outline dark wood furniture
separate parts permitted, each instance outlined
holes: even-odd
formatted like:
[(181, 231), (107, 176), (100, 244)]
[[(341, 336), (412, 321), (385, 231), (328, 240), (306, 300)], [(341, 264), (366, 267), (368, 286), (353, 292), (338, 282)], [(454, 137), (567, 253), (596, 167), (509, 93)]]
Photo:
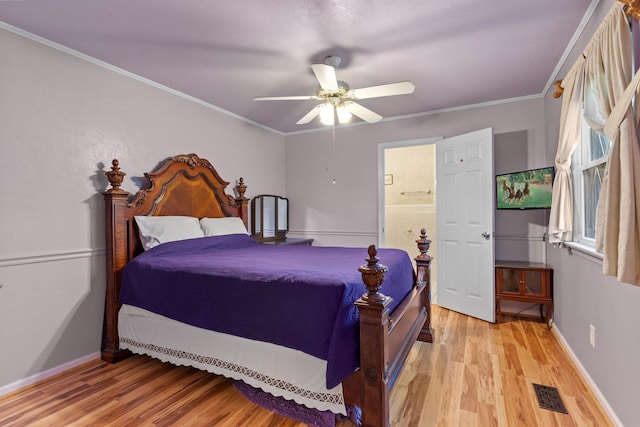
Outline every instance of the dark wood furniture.
[[(224, 181), (210, 163), (194, 154), (183, 154), (168, 159), (157, 172), (145, 174), (149, 181), (149, 187), (133, 195), (120, 188), (125, 173), (120, 170), (118, 160), (113, 160), (111, 171), (105, 172), (112, 187), (103, 193), (106, 205), (106, 294), (102, 349), (102, 359), (112, 364), (127, 357), (131, 354), (119, 348), (118, 325), (119, 295), (123, 267), (143, 250), (139, 238), (134, 215), (181, 215), (203, 217), (240, 216), (247, 225), (247, 210), (246, 185), (241, 177), (235, 188), (237, 193), (235, 197), (225, 193), (228, 182)], [(424, 228), (417, 242), (420, 253), (415, 259), (417, 265), (413, 289), (393, 312), (389, 312), (390, 299), (379, 291), (383, 283), (385, 267), (378, 264), (375, 247), (370, 245), (368, 264), (359, 268), (369, 292), (355, 302), (360, 316), (360, 368), (342, 383), (345, 403), (361, 407), (363, 426), (387, 426), (389, 422), (389, 392), (415, 340), (432, 342), (433, 336), (430, 320), (430, 257), (427, 253), (430, 244)]]
[(251, 201), (251, 229), (252, 237), (259, 242), (281, 242), (285, 240), (289, 222), (289, 216), (288, 199), (277, 195), (257, 195)]
[[(501, 300), (509, 300), (523, 302), (538, 303), (540, 306), (540, 317), (548, 326), (553, 315), (553, 296), (552, 269), (545, 264), (540, 263), (509, 261), (496, 261), (495, 269), (496, 287), (496, 321), (500, 321), (502, 317)], [(543, 306), (546, 306), (546, 311), (543, 315)]]
[(260, 242), (264, 244), (285, 245), (293, 245), (308, 246), (312, 246), (313, 240), (312, 238), (290, 238), (288, 237), (281, 241), (266, 241)]

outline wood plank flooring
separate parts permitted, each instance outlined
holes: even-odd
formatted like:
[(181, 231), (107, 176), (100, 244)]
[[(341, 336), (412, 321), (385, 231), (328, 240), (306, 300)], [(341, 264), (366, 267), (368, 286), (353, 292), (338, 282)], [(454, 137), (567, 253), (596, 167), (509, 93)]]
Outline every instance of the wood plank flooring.
[[(391, 395), (391, 425), (412, 427), (449, 426), (599, 426), (612, 425), (551, 332), (541, 323), (506, 318), (504, 323), (494, 325), (434, 306), (432, 322), (436, 331), (434, 344), (416, 343)], [(187, 367), (177, 367), (141, 356), (134, 356), (113, 366), (97, 360), (0, 398), (0, 426), (228, 426), (301, 427), (305, 425), (275, 414), (251, 403), (234, 388), (230, 380)], [(539, 408), (532, 383), (556, 387), (568, 412), (564, 414)], [(341, 422), (338, 427), (352, 427), (352, 422)]]

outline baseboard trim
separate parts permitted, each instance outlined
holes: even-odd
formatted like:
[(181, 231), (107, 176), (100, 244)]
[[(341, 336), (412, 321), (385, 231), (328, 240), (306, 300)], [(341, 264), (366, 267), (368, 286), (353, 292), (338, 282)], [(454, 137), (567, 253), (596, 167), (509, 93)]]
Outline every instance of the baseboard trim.
[(100, 352), (96, 352), (47, 370), (17, 381), (13, 383), (0, 387), (0, 397), (51, 377), (96, 359), (100, 359)]
[(573, 361), (583, 379), (594, 394), (608, 415), (611, 421), (615, 426), (624, 427), (622, 423), (619, 419), (598, 387), (582, 364), (569, 345), (562, 334), (557, 327), (553, 324), (552, 331), (562, 346), (565, 351)]

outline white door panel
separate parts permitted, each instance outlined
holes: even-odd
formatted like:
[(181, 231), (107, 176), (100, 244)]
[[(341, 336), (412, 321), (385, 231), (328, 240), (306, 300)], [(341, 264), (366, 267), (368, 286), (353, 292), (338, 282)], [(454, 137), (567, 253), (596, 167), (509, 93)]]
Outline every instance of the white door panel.
[(493, 188), (493, 136), (492, 129), (485, 129), (480, 131), (445, 139), (436, 143), (437, 181), (436, 185), (437, 203), (437, 243), (440, 250), (438, 276), (438, 305), (491, 322), (495, 322), (493, 220), (494, 209)]

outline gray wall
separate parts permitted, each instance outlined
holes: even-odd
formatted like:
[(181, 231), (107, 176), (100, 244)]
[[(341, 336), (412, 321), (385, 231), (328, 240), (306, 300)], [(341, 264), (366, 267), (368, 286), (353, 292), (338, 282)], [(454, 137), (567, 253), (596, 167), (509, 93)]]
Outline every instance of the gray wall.
[[(359, 246), (377, 243), (378, 223), (378, 144), (390, 142), (423, 139), (440, 136), (449, 137), (489, 127), (493, 128), (495, 139), (500, 146), (519, 144), (516, 151), (523, 151), (521, 158), (531, 165), (547, 165), (547, 157), (545, 141), (543, 98), (539, 97), (520, 101), (397, 120), (389, 120), (371, 125), (353, 125), (336, 129), (335, 150), (331, 138), (331, 130), (290, 135), (286, 135), (286, 171), (287, 195), (291, 201), (291, 230), (297, 234), (313, 237), (318, 244)], [(520, 237), (525, 241), (529, 238), (526, 230)], [(331, 182), (335, 175), (336, 183)]]
[(104, 205), (100, 193), (108, 186), (102, 171), (109, 168), (112, 159), (118, 158), (122, 169), (127, 173), (123, 188), (135, 192), (143, 180), (143, 175), (168, 156), (194, 152), (212, 162), (223, 178), (231, 182), (229, 193), (239, 177), (243, 176), (248, 186), (248, 195), (262, 193), (284, 193), (284, 137), (137, 80), (7, 31), (0, 29), (0, 51), (3, 57), (0, 72), (0, 183), (0, 237), (0, 391), (47, 370), (99, 352), (104, 300)]
[[(544, 209), (538, 210), (495, 210), (495, 259), (500, 260), (507, 260), (541, 262), (547, 262), (547, 246), (545, 239), (549, 215), (549, 211)], [(544, 153), (531, 152), (529, 131), (524, 130), (494, 135), (494, 168), (495, 174), (500, 174), (541, 167), (552, 166), (554, 161), (545, 159)], [(519, 305), (519, 310), (530, 304)], [(510, 305), (510, 301), (504, 301), (503, 304)]]

